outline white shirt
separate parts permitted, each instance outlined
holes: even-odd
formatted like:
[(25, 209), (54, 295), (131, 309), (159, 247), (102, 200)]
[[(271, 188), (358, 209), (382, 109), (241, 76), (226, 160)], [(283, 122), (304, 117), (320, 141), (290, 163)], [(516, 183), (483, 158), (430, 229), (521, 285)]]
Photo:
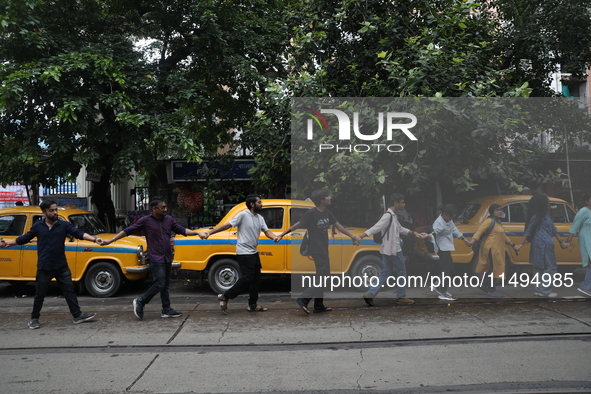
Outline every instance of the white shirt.
[(433, 229), (435, 237), (435, 252), (438, 252), (438, 250), (445, 251), (455, 251), (453, 240), (453, 238), (460, 238), (464, 235), (457, 229), (453, 220), (446, 222), (440, 214), (433, 224)]
[(402, 227), (400, 224), (395, 213), (389, 208), (386, 213), (384, 213), (378, 222), (364, 233), (370, 237), (379, 232), (385, 233), (389, 223), (392, 216), (392, 222), (389, 231), (383, 238), (380, 248), (380, 253), (386, 255), (395, 255), (402, 251), (400, 243), (399, 234), (407, 235), (412, 230)]

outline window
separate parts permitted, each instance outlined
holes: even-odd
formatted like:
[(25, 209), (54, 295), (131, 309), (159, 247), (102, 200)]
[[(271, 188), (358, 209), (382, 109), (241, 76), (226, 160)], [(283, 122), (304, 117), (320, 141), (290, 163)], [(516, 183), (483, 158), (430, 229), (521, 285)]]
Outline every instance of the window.
[(310, 208), (291, 208), (290, 211), (290, 227), (301, 220), (303, 216)]
[(276, 207), (274, 208), (263, 208), (262, 212), (260, 213), (263, 217), (268, 228), (277, 230), (278, 229), (282, 229), (283, 227), (284, 209)]
[(104, 225), (100, 221), (97, 217), (91, 214), (82, 214), (80, 215), (73, 215), (69, 217), (69, 221), (77, 228), (82, 231), (88, 234), (93, 235), (108, 232)]
[(0, 235), (6, 235), (19, 236), (23, 234), (24, 229), (27, 217), (26, 215), (6, 215), (1, 217), (0, 218)]
[(521, 203), (509, 204), (509, 214), (507, 220), (512, 223), (525, 223), (527, 215), (527, 203), (523, 202)]
[(567, 206), (563, 204), (555, 203), (550, 203), (550, 215), (554, 223), (568, 223), (574, 221), (574, 212)]
[(459, 214), (456, 219), (458, 219), (469, 220), (473, 218), (479, 210), (481, 206), (480, 204), (468, 204), (462, 208)]

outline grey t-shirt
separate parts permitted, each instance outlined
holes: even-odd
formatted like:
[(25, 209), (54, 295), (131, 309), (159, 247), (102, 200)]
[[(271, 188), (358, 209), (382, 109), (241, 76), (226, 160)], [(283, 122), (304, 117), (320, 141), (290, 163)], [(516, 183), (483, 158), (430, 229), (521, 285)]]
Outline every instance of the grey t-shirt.
[(237, 255), (249, 255), (258, 253), (257, 248), (261, 231), (267, 232), (268, 228), (262, 216), (257, 214), (252, 214), (249, 209), (239, 213), (239, 214), (229, 222), (232, 226), (237, 228), (238, 232), (236, 250)]

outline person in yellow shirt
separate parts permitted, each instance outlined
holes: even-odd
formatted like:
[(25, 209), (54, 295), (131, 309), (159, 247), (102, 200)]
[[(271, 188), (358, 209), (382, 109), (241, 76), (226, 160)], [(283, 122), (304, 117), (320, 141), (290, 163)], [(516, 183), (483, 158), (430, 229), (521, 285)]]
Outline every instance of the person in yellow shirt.
[(483, 291), (489, 296), (494, 297), (503, 297), (504, 295), (496, 290), (496, 285), (501, 277), (505, 272), (505, 244), (509, 245), (518, 251), (517, 247), (507, 236), (503, 227), (500, 219), (504, 217), (504, 213), (502, 207), (498, 204), (492, 204), (489, 208), (489, 212), (490, 216), (482, 222), (472, 239), (468, 244), (473, 245), (476, 241), (481, 240), (481, 245), (479, 251), (478, 262), (475, 269), (475, 273), (482, 274), (487, 273), (480, 288)]

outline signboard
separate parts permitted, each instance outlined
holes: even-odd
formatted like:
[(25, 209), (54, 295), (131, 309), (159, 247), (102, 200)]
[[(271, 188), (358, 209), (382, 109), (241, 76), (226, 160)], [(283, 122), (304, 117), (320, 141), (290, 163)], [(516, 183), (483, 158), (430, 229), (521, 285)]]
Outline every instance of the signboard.
[(181, 161), (172, 161), (170, 168), (172, 182), (204, 181), (211, 179), (218, 181), (222, 179), (241, 181), (250, 180), (250, 176), (248, 172), (255, 164), (254, 159), (238, 159), (229, 164), (223, 165), (206, 161), (200, 163)]

